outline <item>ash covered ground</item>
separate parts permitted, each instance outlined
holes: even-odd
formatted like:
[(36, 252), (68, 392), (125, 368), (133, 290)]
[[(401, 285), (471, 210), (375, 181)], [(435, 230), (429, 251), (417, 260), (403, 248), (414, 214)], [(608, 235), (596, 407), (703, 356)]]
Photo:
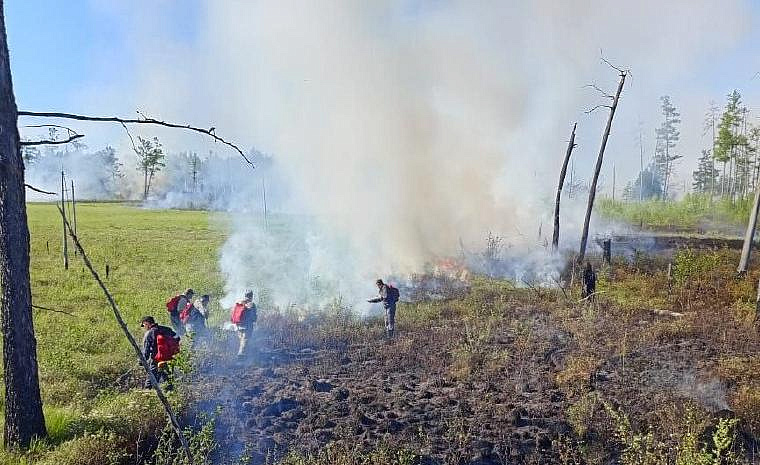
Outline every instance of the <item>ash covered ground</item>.
[[(717, 311), (707, 318), (699, 306), (681, 316), (654, 313), (643, 305), (634, 310), (601, 293), (595, 303), (580, 302), (567, 290), (517, 287), (505, 281), (473, 277), (472, 282), (443, 297), (400, 304), (398, 312), (398, 333), (394, 339), (385, 339), (380, 319), (359, 318), (338, 307), (304, 318), (288, 312), (262, 309), (251, 357), (241, 361), (234, 357), (236, 342), (231, 335), (199, 349), (198, 369), (191, 382), (195, 412), (217, 412), (217, 461), (246, 457), (252, 463), (273, 463), (311, 456), (313, 463), (332, 463), (324, 457), (354, 457), (354, 463), (380, 449), (401, 452), (415, 464), (616, 463), (627, 446), (617, 434), (620, 414), (629, 419), (634, 431), (651, 431), (672, 454), (686, 429), (695, 427), (706, 442), (719, 418), (737, 418), (734, 448), (751, 463), (757, 463), (754, 427), (758, 412), (737, 399), (743, 388), (756, 385), (759, 376), (731, 364), (751, 366), (760, 345), (755, 331)], [(629, 287), (630, 266), (609, 271), (608, 278)], [(646, 276), (655, 288), (664, 275), (654, 273)]]

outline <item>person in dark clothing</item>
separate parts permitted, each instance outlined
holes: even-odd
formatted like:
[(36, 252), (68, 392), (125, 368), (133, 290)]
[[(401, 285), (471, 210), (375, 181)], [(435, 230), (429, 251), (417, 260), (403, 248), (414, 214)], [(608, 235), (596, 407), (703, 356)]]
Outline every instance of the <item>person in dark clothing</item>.
[(590, 263), (588, 261), (582, 275), (582, 298), (592, 300), (594, 300), (595, 296), (596, 276)]
[[(147, 361), (151, 372), (159, 383), (169, 382), (169, 368), (167, 363), (172, 360), (179, 351), (179, 346), (180, 338), (171, 328), (156, 324), (155, 319), (151, 316), (146, 316), (141, 319), (141, 325), (145, 331), (143, 342), (143, 354)], [(146, 379), (145, 388), (151, 388), (150, 379)], [(171, 389), (170, 383), (166, 389)]]
[(392, 286), (384, 283), (382, 279), (378, 279), (376, 283), (379, 292), (378, 297), (366, 300), (370, 303), (382, 303), (385, 310), (385, 329), (388, 337), (393, 337), (395, 332), (395, 323), (396, 305), (399, 298), (398, 290)]
[(208, 308), (210, 299), (209, 295), (204, 295), (199, 299), (198, 299), (186, 309), (187, 313), (186, 317), (183, 321), (186, 333), (191, 334), (195, 337), (202, 337), (206, 335), (207, 331), (206, 323), (208, 312)]

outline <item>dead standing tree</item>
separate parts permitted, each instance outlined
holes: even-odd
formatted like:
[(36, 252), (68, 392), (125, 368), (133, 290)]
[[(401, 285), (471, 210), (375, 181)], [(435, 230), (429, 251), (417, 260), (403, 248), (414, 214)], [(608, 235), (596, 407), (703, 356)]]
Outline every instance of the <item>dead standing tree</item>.
[[(601, 171), (604, 154), (611, 129), (613, 119), (626, 78), (631, 72), (615, 67), (606, 60), (601, 59), (614, 69), (618, 71), (620, 78), (617, 90), (614, 96), (609, 95), (602, 92), (604, 96), (609, 98), (613, 101), (611, 105), (598, 105), (587, 112), (589, 113), (600, 107), (607, 107), (610, 111), (605, 130), (603, 134), (601, 145), (595, 167), (595, 170), (589, 190), (589, 195), (584, 223), (581, 239), (579, 254), (576, 261), (580, 265), (585, 257), (586, 248), (591, 215), (595, 198), (598, 179)], [(597, 86), (592, 86), (598, 90)]]
[(739, 265), (736, 272), (741, 276), (745, 275), (748, 269), (750, 256), (754, 237), (755, 230), (757, 225), (758, 210), (760, 209), (760, 184), (755, 193), (753, 207), (748, 222), (743, 244)]
[(576, 145), (574, 142), (577, 124), (575, 122), (572, 131), (561, 170), (555, 203), (554, 222), (554, 227), (552, 245), (552, 250), (557, 250), (559, 240), (560, 218), (560, 205), (561, 195), (569, 161), (573, 150)]

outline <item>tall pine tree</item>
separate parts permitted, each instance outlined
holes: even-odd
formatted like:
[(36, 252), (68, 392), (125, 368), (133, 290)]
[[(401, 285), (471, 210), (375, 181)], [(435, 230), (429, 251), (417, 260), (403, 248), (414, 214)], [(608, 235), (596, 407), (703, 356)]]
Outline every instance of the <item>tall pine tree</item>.
[(656, 129), (656, 133), (657, 141), (655, 155), (655, 167), (658, 175), (662, 182), (663, 198), (667, 198), (669, 194), (669, 190), (672, 179), (674, 162), (682, 156), (675, 154), (675, 147), (680, 138), (680, 133), (676, 126), (681, 122), (680, 117), (680, 113), (676, 112), (676, 107), (670, 102), (670, 98), (668, 95), (661, 97), (661, 108), (664, 119), (660, 127)]
[[(735, 89), (727, 98), (726, 108), (721, 116), (713, 152), (715, 159), (723, 164), (723, 171), (721, 183), (721, 191), (723, 195), (734, 198), (737, 191), (737, 177), (736, 173), (737, 159), (741, 152), (741, 148), (747, 145), (747, 139), (741, 132), (744, 116), (744, 110), (741, 106), (741, 94)], [(739, 162), (740, 168), (744, 162), (743, 158)], [(728, 165), (728, 173), (726, 173), (726, 165)]]
[(693, 173), (693, 190), (697, 193), (712, 193), (712, 190), (715, 184), (719, 173), (717, 169), (715, 169), (712, 155), (710, 150), (702, 150), (702, 154), (698, 161), (697, 169)]

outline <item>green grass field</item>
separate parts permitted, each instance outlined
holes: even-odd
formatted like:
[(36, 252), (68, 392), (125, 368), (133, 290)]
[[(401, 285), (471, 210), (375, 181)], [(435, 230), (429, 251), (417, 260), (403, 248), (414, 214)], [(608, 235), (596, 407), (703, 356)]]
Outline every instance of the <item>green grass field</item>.
[(624, 222), (636, 226), (641, 226), (645, 229), (664, 230), (691, 230), (732, 229), (745, 227), (752, 204), (752, 199), (741, 199), (733, 202), (728, 199), (717, 199), (711, 202), (708, 196), (691, 194), (678, 201), (667, 201), (651, 200), (643, 202), (635, 202), (613, 201), (609, 198), (601, 199), (598, 205), (600, 215), (613, 220)]
[[(130, 391), (127, 384), (143, 377), (139, 369), (122, 376), (136, 365), (134, 353), (119, 327), (103, 294), (69, 242), (69, 270), (64, 270), (62, 256), (62, 226), (58, 211), (53, 204), (28, 204), (28, 213), (31, 241), (31, 284), (34, 304), (72, 314), (36, 309), (34, 315), (41, 388), (51, 437), (46, 444), (40, 444), (28, 458), (62, 462), (68, 447), (60, 447), (47, 459), (49, 445), (72, 439), (85, 444), (88, 440), (84, 432), (108, 435), (115, 431), (126, 440), (139, 429), (163, 420), (163, 413), (156, 405), (154, 395), (146, 391)], [(164, 304), (168, 297), (187, 287), (218, 297), (222, 291), (223, 281), (218, 270), (218, 250), (224, 239), (225, 217), (206, 212), (188, 211), (146, 210), (130, 206), (114, 204), (83, 203), (77, 206), (77, 230), (83, 247), (105, 281), (138, 341), (143, 337), (138, 321), (142, 315), (153, 314), (160, 323), (167, 324), (168, 318)], [(19, 463), (23, 458), (9, 455), (0, 462)], [(105, 279), (105, 265), (110, 265), (110, 277)]]

